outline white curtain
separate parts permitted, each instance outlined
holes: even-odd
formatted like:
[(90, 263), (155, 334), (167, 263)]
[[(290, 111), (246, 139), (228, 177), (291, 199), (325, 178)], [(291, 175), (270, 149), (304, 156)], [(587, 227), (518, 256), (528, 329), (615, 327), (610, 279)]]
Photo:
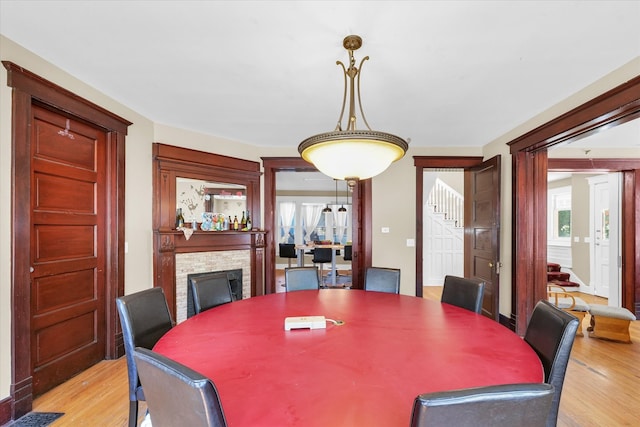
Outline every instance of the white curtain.
[(334, 213), (334, 219), (336, 226), (336, 232), (338, 243), (343, 243), (342, 241), (348, 223), (348, 211), (341, 212), (338, 211)]
[(295, 214), (296, 204), (293, 202), (281, 202), (279, 206), (280, 212), (280, 219), (282, 226), (284, 230), (284, 235), (281, 237), (280, 242), (285, 243), (288, 239), (288, 233), (290, 229), (293, 225)]
[(320, 205), (303, 205), (302, 209), (302, 213), (304, 217), (304, 221), (306, 234), (306, 242), (310, 241), (311, 234), (316, 227), (320, 220), (324, 206)]

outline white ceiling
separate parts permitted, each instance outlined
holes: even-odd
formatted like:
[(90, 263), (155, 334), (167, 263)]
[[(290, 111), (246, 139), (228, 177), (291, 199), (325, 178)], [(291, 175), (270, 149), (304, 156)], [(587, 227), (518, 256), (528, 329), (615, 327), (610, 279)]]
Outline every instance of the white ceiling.
[[(409, 138), (411, 146), (482, 146), (640, 55), (640, 1), (151, 1), (18, 1), (0, 0), (0, 33), (155, 122), (258, 146), (294, 147), (313, 134), (333, 130), (340, 112), (344, 79), (335, 61), (349, 62), (341, 41), (349, 33), (363, 37), (363, 47), (355, 53), (357, 65), (364, 56), (369, 56), (361, 74), (363, 108), (371, 128)], [(278, 189), (334, 190), (334, 181), (321, 174), (278, 174)], [(591, 144), (627, 146), (640, 143), (640, 119), (603, 138), (575, 143), (585, 147)]]
[(482, 146), (640, 55), (640, 1), (268, 1), (0, 1), (0, 33), (155, 122), (259, 146), (296, 147), (305, 137), (334, 129), (341, 105), (343, 77), (335, 61), (349, 62), (341, 41), (348, 33), (361, 35), (365, 44), (355, 55), (358, 62), (368, 54), (361, 76), (363, 105), (367, 120), (374, 130), (387, 131), (411, 140), (410, 146)]

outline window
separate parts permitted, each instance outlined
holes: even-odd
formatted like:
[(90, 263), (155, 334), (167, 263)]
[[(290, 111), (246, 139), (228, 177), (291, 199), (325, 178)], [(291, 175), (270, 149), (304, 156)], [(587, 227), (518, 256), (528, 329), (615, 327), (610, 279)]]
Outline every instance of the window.
[[(324, 200), (319, 200), (315, 197), (302, 196), (298, 197), (284, 196), (278, 198), (277, 227), (278, 233), (277, 238), (279, 243), (290, 243), (301, 244), (310, 242), (327, 240), (344, 244), (351, 241), (351, 228), (350, 223), (351, 205), (336, 205)], [(331, 208), (331, 212), (322, 212), (327, 207)]]
[(602, 218), (601, 218), (603, 230), (602, 236), (603, 240), (609, 240), (610, 238), (610, 226), (609, 209), (603, 209), (601, 215), (602, 213)]
[(561, 238), (570, 237), (571, 233), (571, 209), (567, 210), (557, 210), (557, 237)]
[(548, 194), (548, 240), (558, 244), (566, 244), (570, 245), (571, 231), (571, 186), (566, 186), (552, 189), (549, 189)]

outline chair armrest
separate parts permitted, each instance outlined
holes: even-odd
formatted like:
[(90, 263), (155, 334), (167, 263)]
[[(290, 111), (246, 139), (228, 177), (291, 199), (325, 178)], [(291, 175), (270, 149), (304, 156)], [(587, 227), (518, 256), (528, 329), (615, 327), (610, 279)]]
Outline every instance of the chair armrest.
[[(548, 284), (547, 286), (548, 298), (549, 302), (560, 308), (569, 310), (573, 309), (576, 305), (576, 301), (573, 295), (569, 294), (562, 286)], [(571, 300), (570, 307), (560, 307), (559, 302), (559, 298), (567, 298)]]

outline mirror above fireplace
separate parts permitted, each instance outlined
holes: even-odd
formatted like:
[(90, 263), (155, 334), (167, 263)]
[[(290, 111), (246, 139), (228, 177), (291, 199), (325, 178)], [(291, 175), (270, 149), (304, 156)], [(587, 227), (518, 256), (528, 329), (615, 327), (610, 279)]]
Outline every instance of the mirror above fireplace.
[(237, 217), (239, 221), (247, 209), (247, 193), (245, 185), (215, 182), (189, 178), (176, 177), (176, 209), (181, 209), (185, 220), (187, 224), (191, 224), (194, 220), (198, 223), (202, 223), (203, 213), (207, 212), (210, 213), (223, 214), (225, 218), (232, 218)]

